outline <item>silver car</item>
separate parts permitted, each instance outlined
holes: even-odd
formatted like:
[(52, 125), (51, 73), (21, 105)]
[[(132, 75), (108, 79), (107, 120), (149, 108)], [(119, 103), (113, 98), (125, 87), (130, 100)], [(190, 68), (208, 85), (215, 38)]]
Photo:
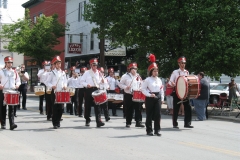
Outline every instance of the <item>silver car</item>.
[[(210, 89), (210, 101), (209, 99), (210, 104), (212, 104), (217, 102), (219, 98), (219, 95), (222, 93), (226, 93), (228, 97), (229, 93), (229, 84), (221, 84), (223, 83), (219, 84)], [(240, 96), (238, 92), (236, 92), (236, 93), (238, 97)], [(238, 89), (240, 88), (240, 84), (236, 84), (238, 85)]]

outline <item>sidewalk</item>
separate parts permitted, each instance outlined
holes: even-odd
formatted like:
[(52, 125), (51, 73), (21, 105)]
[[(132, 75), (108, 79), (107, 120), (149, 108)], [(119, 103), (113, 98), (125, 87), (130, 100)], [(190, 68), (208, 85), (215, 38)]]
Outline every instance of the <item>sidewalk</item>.
[[(239, 112), (236, 110), (235, 109), (233, 113), (232, 111), (230, 116), (226, 115), (215, 115), (209, 114), (209, 119), (217, 119), (227, 121), (235, 122), (240, 123), (240, 114), (237, 119), (236, 116)], [(167, 106), (165, 102), (162, 106), (161, 110), (162, 114), (166, 114), (167, 112)], [(27, 97), (36, 98), (37, 98), (39, 97), (35, 95), (34, 92), (28, 92), (27, 95)], [(208, 107), (208, 113), (212, 112), (211, 111), (210, 107), (209, 109)], [(195, 116), (195, 112), (193, 110), (193, 116)], [(143, 108), (145, 108), (145, 106), (143, 103)]]

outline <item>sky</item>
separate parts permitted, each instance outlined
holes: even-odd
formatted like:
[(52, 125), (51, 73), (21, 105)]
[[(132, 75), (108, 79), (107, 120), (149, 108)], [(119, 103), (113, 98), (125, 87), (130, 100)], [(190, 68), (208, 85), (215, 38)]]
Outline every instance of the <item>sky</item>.
[(30, 0), (8, 0), (8, 7), (7, 9), (1, 8), (0, 7), (1, 11), (2, 18), (1, 21), (3, 23), (12, 23), (16, 22), (20, 17), (20, 19), (24, 17), (24, 10), (25, 10), (21, 5), (26, 2)]

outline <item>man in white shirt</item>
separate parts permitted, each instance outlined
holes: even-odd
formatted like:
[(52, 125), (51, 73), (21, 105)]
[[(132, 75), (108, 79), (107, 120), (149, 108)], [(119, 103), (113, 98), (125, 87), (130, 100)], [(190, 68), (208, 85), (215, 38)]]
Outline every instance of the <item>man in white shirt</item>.
[[(26, 105), (26, 100), (27, 96), (26, 95), (28, 86), (28, 82), (29, 78), (28, 72), (25, 71), (25, 65), (23, 64), (21, 64), (20, 72), (19, 73), (21, 84), (18, 89), (19, 93), (20, 91), (20, 95), (22, 94), (22, 108), (25, 110), (27, 110)], [(19, 103), (20, 101), (20, 96), (19, 97)], [(20, 109), (20, 104), (19, 107)]]
[(54, 104), (55, 97), (54, 92), (54, 90), (51, 90), (50, 94), (47, 94), (47, 89), (51, 87), (48, 87), (47, 84), (47, 76), (48, 78), (50, 74), (51, 75), (53, 70), (55, 69), (55, 64), (54, 64), (49, 61), (48, 64), (52, 64), (51, 65), (50, 69), (43, 73), (44, 78), (43, 82), (46, 86), (46, 92), (45, 96), (46, 100), (47, 116), (47, 120), (50, 121), (52, 121), (52, 108)]
[(92, 93), (97, 90), (98, 90), (100, 83), (104, 83), (104, 81), (101, 76), (98, 70), (97, 71), (98, 60), (95, 58), (94, 58), (89, 61), (91, 68), (91, 69), (85, 72), (82, 77), (80, 83), (86, 88), (85, 93), (85, 103), (84, 118), (86, 119), (86, 123), (85, 126), (90, 126), (90, 121), (91, 121), (90, 117), (91, 111), (91, 106), (94, 106), (95, 114), (96, 119), (97, 127), (100, 127), (105, 125), (106, 124), (101, 121), (101, 111), (100, 106), (95, 104), (93, 100)]
[[(49, 74), (46, 82), (47, 86), (51, 87), (53, 91), (54, 90), (56, 92), (64, 90), (66, 90), (67, 86), (67, 80), (65, 72), (61, 70), (61, 60), (59, 56), (55, 56), (57, 57), (53, 58), (52, 63), (55, 64), (55, 69)], [(52, 102), (56, 104), (54, 104), (53, 109), (52, 120), (53, 128), (56, 129), (60, 127), (60, 122), (62, 115), (63, 104), (56, 103), (55, 102)], [(55, 100), (55, 96), (55, 94), (53, 99)]]
[(142, 103), (132, 101), (133, 96), (132, 94), (132, 90), (136, 89), (140, 89), (136, 86), (140, 86), (138, 85), (141, 84), (140, 78), (141, 79), (140, 75), (137, 72), (137, 63), (130, 63), (128, 67), (129, 72), (123, 75), (119, 83), (119, 87), (122, 89), (124, 89), (124, 104), (126, 108), (126, 127), (128, 127), (129, 128), (132, 122), (133, 112), (134, 109), (135, 111), (135, 119), (136, 123), (135, 127), (144, 127), (144, 125), (142, 123), (142, 115), (141, 111), (142, 107)]
[[(0, 96), (0, 107), (1, 115), (0, 113), (1, 119), (1, 129), (6, 129), (6, 104), (4, 104), (4, 92), (8, 91), (6, 90), (11, 90), (13, 91), (19, 88), (20, 83), (21, 84), (19, 75), (18, 74), (15, 70), (12, 69), (13, 59), (12, 57), (8, 56), (4, 58), (5, 66), (5, 68), (0, 71), (0, 82), (1, 80), (0, 87), (0, 91), (1, 89)], [(17, 126), (14, 122), (14, 105), (8, 105), (8, 115), (10, 127), (10, 131), (18, 127)]]
[[(46, 86), (44, 82), (46, 78), (46, 74), (47, 70), (45, 69), (45, 65), (49, 64), (48, 63), (47, 61), (43, 61), (42, 64), (42, 66), (43, 68), (39, 70), (37, 75), (39, 79), (40, 83), (41, 86), (45, 86), (45, 90), (46, 90)], [(43, 102), (44, 98), (46, 95), (47, 94), (39, 96), (39, 108), (40, 114), (43, 114)], [(47, 104), (45, 104), (46, 106), (47, 107)], [(47, 108), (46, 110), (47, 113)]]
[[(186, 70), (185, 69), (186, 62), (186, 58), (183, 56), (178, 59), (178, 61), (179, 69), (173, 71), (173, 72), (170, 78), (169, 85), (172, 85), (170, 86), (174, 87), (176, 86), (177, 78), (180, 76), (188, 76), (189, 74), (190, 73)], [(183, 103), (178, 103), (181, 101), (177, 96), (176, 92), (175, 91), (172, 93), (173, 97), (173, 113), (172, 117), (173, 123), (173, 128), (179, 129), (177, 120), (178, 118), (178, 114), (180, 106)], [(190, 105), (189, 104), (189, 99), (187, 99), (183, 101), (185, 115), (184, 120), (184, 127), (187, 128), (193, 128), (193, 126), (191, 126), (192, 114), (192, 110)]]
[[(108, 93), (116, 93), (115, 90), (118, 86), (119, 83), (118, 80), (115, 79), (114, 74), (114, 68), (109, 68), (108, 70), (109, 76), (107, 77), (107, 81), (109, 85), (109, 88)], [(113, 103), (109, 101), (108, 103), (108, 107), (112, 109), (112, 114), (113, 116), (117, 116), (116, 111), (116, 104)]]
[(78, 82), (79, 82), (77, 87), (78, 89), (78, 96), (76, 97), (78, 105), (78, 116), (81, 117), (82, 117), (83, 107), (82, 108), (85, 91), (85, 87), (81, 84), (81, 79), (83, 75), (87, 69), (86, 67), (82, 66), (80, 69), (80, 75), (78, 77)]

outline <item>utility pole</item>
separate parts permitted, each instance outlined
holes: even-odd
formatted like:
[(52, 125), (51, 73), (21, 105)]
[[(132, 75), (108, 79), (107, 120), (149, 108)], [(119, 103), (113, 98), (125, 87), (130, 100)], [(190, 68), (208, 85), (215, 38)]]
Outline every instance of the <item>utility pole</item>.
[(100, 63), (101, 67), (105, 68), (105, 53), (104, 55), (105, 50), (104, 45), (105, 47), (105, 39), (100, 39)]

